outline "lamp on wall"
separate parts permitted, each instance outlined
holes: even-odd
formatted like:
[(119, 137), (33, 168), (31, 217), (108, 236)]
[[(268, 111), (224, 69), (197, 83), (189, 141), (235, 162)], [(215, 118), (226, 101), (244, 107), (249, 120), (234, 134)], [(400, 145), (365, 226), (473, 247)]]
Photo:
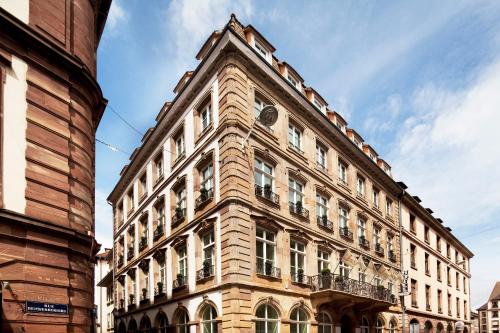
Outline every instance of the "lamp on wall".
[(278, 118), (278, 112), (277, 108), (273, 105), (268, 105), (264, 107), (263, 107), (258, 117), (258, 119), (255, 119), (254, 123), (253, 123), (251, 128), (247, 135), (242, 141), (242, 150), (246, 149), (245, 148), (245, 145), (248, 140), (248, 139), (254, 128), (255, 123), (257, 120), (262, 124), (267, 127), (269, 127), (275, 124)]

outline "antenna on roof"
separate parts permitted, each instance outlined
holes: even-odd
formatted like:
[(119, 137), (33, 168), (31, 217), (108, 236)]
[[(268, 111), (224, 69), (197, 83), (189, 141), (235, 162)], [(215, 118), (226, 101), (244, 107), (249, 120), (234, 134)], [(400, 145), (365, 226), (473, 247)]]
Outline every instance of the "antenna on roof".
[(264, 107), (263, 107), (259, 115), (255, 120), (251, 127), (251, 128), (247, 135), (242, 141), (242, 149), (244, 152), (245, 146), (247, 142), (250, 135), (253, 131), (255, 124), (257, 120), (262, 124), (267, 127), (269, 127), (275, 124), (278, 118), (278, 112), (277, 108), (273, 105), (268, 105)]

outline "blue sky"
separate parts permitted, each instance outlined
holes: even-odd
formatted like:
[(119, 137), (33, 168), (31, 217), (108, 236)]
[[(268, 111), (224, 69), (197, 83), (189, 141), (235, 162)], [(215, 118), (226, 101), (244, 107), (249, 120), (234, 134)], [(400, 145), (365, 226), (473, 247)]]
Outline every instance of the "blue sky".
[[(411, 193), (420, 197), (424, 205), (431, 208), (476, 255), (472, 262), (472, 307), (480, 306), (488, 296), (495, 281), (500, 279), (500, 261), (496, 251), (500, 250), (500, 106), (500, 2), (496, 1), (296, 1), (207, 0), (202, 1), (114, 0), (98, 53), (98, 79), (110, 106), (143, 133), (154, 124), (154, 119), (164, 102), (173, 98), (172, 90), (183, 72), (196, 68), (195, 55), (211, 32), (224, 26), (233, 11), (243, 24), (251, 23), (277, 48), (276, 57), (286, 61), (340, 113), (393, 167), (395, 178), (406, 182)], [(112, 241), (112, 215), (105, 199), (118, 179), (120, 170), (128, 161), (128, 154), (112, 151), (97, 143), (96, 180), (96, 232), (98, 241), (109, 248)], [(140, 144), (140, 137), (108, 108), (97, 132), (97, 137), (129, 153)]]

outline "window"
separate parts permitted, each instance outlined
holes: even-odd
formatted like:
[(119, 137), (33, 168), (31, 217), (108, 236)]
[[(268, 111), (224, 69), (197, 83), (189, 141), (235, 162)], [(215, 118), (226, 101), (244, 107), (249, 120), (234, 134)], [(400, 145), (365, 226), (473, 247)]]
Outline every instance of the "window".
[(429, 228), (428, 226), (424, 226), (424, 238), (425, 242), (430, 243), (430, 235), (429, 235), (430, 233)]
[(394, 321), (390, 321), (389, 326), (389, 333), (396, 333), (396, 323)]
[(177, 253), (178, 259), (177, 257), (178, 263), (178, 275), (183, 277), (181, 278), (186, 278), (187, 276), (187, 251), (186, 246), (182, 246), (177, 249)]
[(158, 333), (167, 333), (168, 324), (168, 320), (165, 314), (164, 313), (160, 313), (162, 314), (159, 314), (158, 323)]
[(274, 187), (274, 169), (272, 165), (266, 163), (261, 160), (256, 158), (255, 161), (255, 184), (262, 188), (269, 188), (271, 192)]
[(347, 210), (343, 207), (339, 207), (339, 224), (340, 228), (348, 228), (348, 219), (349, 214)]
[(201, 324), (203, 333), (216, 333), (217, 331), (217, 323), (216, 319), (217, 317), (217, 313), (214, 307), (209, 305), (207, 305), (202, 314), (202, 319)]
[(156, 217), (157, 219), (157, 227), (161, 226), (162, 229), (163, 227), (163, 231), (166, 230), (166, 222), (164, 204), (162, 203), (160, 203), (155, 206)]
[(376, 333), (383, 333), (384, 331), (384, 325), (383, 321), (379, 318), (377, 318), (376, 327)]
[(382, 285), (382, 279), (379, 277), (377, 276), (373, 278), (374, 283), (375, 287), (376, 285), (377, 287)]
[(417, 281), (413, 279), (411, 279), (411, 298), (412, 306), (414, 307), (418, 307), (417, 302)]
[(361, 270), (358, 274), (358, 281), (362, 283), (366, 283), (366, 273), (363, 271), (362, 273)]
[(147, 176), (145, 172), (140, 178), (139, 181), (139, 200), (143, 199), (147, 193)]
[(257, 273), (267, 275), (272, 275), (271, 271), (275, 264), (275, 251), (276, 245), (275, 241), (276, 235), (272, 232), (261, 228), (257, 228), (256, 233), (256, 246), (257, 268)]
[(289, 202), (296, 205), (302, 205), (303, 201), (304, 193), (303, 194), (304, 189), (304, 185), (298, 181), (293, 178), (289, 178)]
[(460, 317), (460, 300), (457, 296), (456, 301), (456, 314), (459, 319)]
[(466, 279), (465, 275), (462, 280), (463, 290), (466, 295), (467, 293)]
[(416, 246), (412, 244), (410, 246), (410, 259), (411, 267), (415, 269), (416, 269)]
[(259, 97), (255, 96), (254, 103), (254, 115), (257, 120), (259, 120), (260, 114), (262, 110), (265, 106), (266, 105)]
[(213, 166), (211, 162), (210, 164), (203, 168), (201, 172), (201, 189), (206, 189), (204, 190), (211, 191), (213, 188)]
[(181, 310), (178, 316), (176, 325), (176, 329), (177, 333), (189, 333), (189, 317), (187, 311), (183, 310)]
[(438, 313), (442, 313), (442, 291), (438, 289), (437, 294), (438, 311)]
[(206, 265), (205, 262), (211, 267), (214, 265), (214, 248), (215, 244), (214, 239), (214, 231), (212, 228), (212, 230), (206, 233), (202, 236), (202, 243), (203, 265)]
[(256, 328), (255, 333), (278, 333), (279, 319), (277, 311), (272, 306), (267, 304), (262, 304), (264, 305), (260, 305), (256, 311), (256, 322), (255, 326)]
[(330, 262), (329, 264), (330, 258), (330, 253), (326, 251), (320, 250), (318, 250), (318, 257), (317, 261), (318, 267), (318, 273), (320, 273), (324, 271), (329, 270), (330, 266)]
[(347, 176), (347, 164), (340, 160), (338, 162), (338, 169), (339, 173), (338, 178), (339, 176), (339, 181), (343, 184), (347, 185), (348, 181)]
[(332, 321), (330, 317), (327, 313), (321, 312), (320, 312), (317, 317), (318, 325), (318, 333), (333, 333), (333, 326)]
[(447, 267), (447, 283), (450, 287), (451, 285), (451, 271), (450, 267)]
[(202, 133), (208, 128), (211, 123), (211, 104), (210, 99), (202, 106), (200, 114), (201, 127), (201, 131)]
[(455, 262), (458, 263), (459, 261), (459, 253), (456, 249), (455, 254)]
[[(132, 190), (131, 188), (127, 194), (127, 198), (128, 212), (130, 214), (134, 209), (134, 202), (133, 191), (133, 187)], [(129, 217), (131, 216), (126, 216)]]
[(320, 194), (316, 194), (316, 211), (318, 219), (320, 219), (327, 220), (328, 216), (328, 199)]
[(425, 272), (428, 276), (430, 274), (429, 259), (429, 254), (427, 253), (425, 253), (424, 258), (425, 268)]
[(185, 211), (186, 207), (186, 188), (183, 184), (175, 193), (176, 203), (176, 207)]
[(149, 230), (148, 221), (147, 217), (143, 219), (140, 224), (141, 228), (141, 234), (140, 245), (141, 249), (142, 249), (147, 246), (148, 241), (149, 237)]
[(287, 79), (294, 87), (299, 88), (298, 83), (289, 73), (287, 76)]
[(182, 130), (175, 138), (175, 144), (176, 160), (178, 160), (185, 156), (185, 148), (184, 133)]
[(350, 274), (350, 266), (349, 266), (342, 261), (340, 261), (339, 264), (339, 275), (344, 277), (348, 278)]
[(292, 124), (289, 124), (288, 137), (288, 141), (290, 146), (296, 150), (302, 152), (302, 131)]
[(412, 233), (416, 233), (416, 219), (414, 215), (412, 214), (410, 214), (410, 230)]
[(161, 154), (159, 154), (154, 161), (154, 171), (155, 175), (154, 179), (156, 183), (158, 180), (163, 178), (164, 170), (163, 159), (163, 155)]
[(261, 44), (256, 41), (254, 41), (254, 47), (258, 52), (261, 56), (267, 60), (268, 58), (268, 53), (269, 53)]
[(374, 227), (373, 230), (373, 241), (375, 245), (376, 246), (380, 247), (381, 239), (381, 231), (379, 227)]
[(316, 160), (317, 164), (321, 169), (326, 170), (327, 168), (327, 152), (326, 148), (322, 145), (318, 143), (316, 143)]
[(316, 97), (315, 95), (313, 99), (313, 103), (319, 110), (323, 110), (324, 106), (322, 103), (320, 103)]
[(360, 327), (361, 333), (369, 333), (369, 323), (367, 319), (363, 316), (361, 320), (361, 323)]
[(448, 313), (451, 317), (452, 312), (452, 308), (451, 310), (452, 305), (452, 301), (451, 299), (452, 297), (450, 293), (448, 293), (447, 298)]
[(387, 249), (389, 254), (393, 253), (394, 255), (393, 240), (393, 236), (391, 235), (387, 235)]
[(410, 333), (420, 333), (419, 326), (419, 324), (417, 320), (416, 319), (412, 319), (414, 320), (410, 321)]
[(393, 209), (393, 204), (392, 200), (391, 200), (387, 198), (386, 199), (386, 213), (388, 216), (392, 216), (393, 212), (392, 213)]
[(297, 308), (292, 311), (290, 318), (290, 333), (307, 333), (308, 329), (308, 317), (306, 313), (303, 309), (299, 308)]
[(459, 281), (460, 281), (459, 277), (459, 273), (457, 271), (456, 274), (456, 281), (455, 279), (456, 285), (456, 289), (459, 290), (460, 290), (460, 288)]
[(430, 286), (428, 285), (426, 285), (425, 288), (426, 305), (426, 309), (429, 310), (431, 309), (430, 303), (430, 299), (431, 295)]
[[(159, 260), (159, 282), (163, 283), (162, 284), (162, 288), (164, 286), (166, 286), (166, 263), (165, 258), (161, 258), (163, 259)], [(159, 294), (161, 292), (164, 292), (164, 290), (158, 290)]]
[(436, 263), (436, 270), (437, 276), (437, 280), (439, 281), (443, 280), (440, 278), (442, 277), (441, 270), (441, 262), (438, 260)]
[(363, 218), (359, 217), (358, 218), (358, 237), (362, 238), (366, 238), (366, 222)]
[(379, 208), (379, 190), (375, 189), (373, 189), (373, 193), (372, 197), (373, 205), (375, 208)]
[(364, 196), (365, 194), (365, 179), (362, 177), (358, 175), (356, 185), (357, 194), (360, 196)]
[(304, 282), (300, 280), (303, 279), (304, 272), (305, 250), (305, 244), (292, 240), (290, 243), (290, 265), (291, 271), (292, 281), (297, 282)]
[(447, 247), (446, 251), (447, 257), (449, 260), (451, 257), (451, 248), (450, 244), (447, 244), (446, 248)]
[(441, 237), (437, 235), (436, 236), (436, 247), (438, 252), (441, 252)]

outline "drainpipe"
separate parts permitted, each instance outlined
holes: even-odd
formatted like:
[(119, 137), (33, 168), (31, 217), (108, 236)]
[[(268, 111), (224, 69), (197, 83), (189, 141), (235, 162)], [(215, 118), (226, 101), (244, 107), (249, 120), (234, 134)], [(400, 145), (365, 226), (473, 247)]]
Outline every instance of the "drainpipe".
[[(402, 277), (403, 275), (404, 268), (403, 265), (403, 234), (402, 227), (403, 229), (402, 222), (402, 200), (405, 194), (405, 190), (406, 189), (402, 188), (402, 191), (398, 199), (398, 213), (399, 211), (398, 218), (399, 222), (400, 250), (400, 273)], [(405, 296), (401, 296), (402, 319), (402, 333), (406, 333), (405, 320)]]

